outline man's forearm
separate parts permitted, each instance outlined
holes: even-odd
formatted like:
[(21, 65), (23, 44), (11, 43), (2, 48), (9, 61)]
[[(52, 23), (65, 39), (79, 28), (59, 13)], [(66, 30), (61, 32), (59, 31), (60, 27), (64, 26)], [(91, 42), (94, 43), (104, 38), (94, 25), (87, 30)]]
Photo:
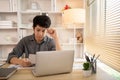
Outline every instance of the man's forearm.
[(61, 50), (61, 45), (60, 47), (59, 39), (57, 38), (55, 38), (56, 48), (56, 50)]
[(10, 63), (13, 64), (20, 64), (20, 60), (16, 57), (12, 57), (14, 58), (11, 58)]
[(30, 61), (25, 59), (20, 59), (16, 57), (13, 57), (10, 61), (10, 63), (15, 64), (16, 64), (20, 65), (24, 67), (28, 67), (32, 65)]

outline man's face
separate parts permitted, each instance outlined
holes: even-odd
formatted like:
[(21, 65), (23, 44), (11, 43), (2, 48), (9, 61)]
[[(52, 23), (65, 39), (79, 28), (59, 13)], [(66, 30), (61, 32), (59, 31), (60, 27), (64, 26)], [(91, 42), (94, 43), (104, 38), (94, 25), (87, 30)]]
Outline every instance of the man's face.
[(32, 30), (34, 30), (35, 38), (37, 41), (41, 41), (43, 39), (47, 28), (44, 28), (38, 25)]

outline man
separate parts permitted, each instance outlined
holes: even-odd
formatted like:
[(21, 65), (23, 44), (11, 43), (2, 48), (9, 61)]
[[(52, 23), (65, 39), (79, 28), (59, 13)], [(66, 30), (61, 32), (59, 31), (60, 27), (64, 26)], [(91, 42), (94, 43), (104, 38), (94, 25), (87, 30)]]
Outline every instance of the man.
[[(31, 66), (31, 62), (28, 60), (24, 59), (20, 59), (20, 58), (23, 54), (24, 52), (25, 54), (25, 58), (28, 58), (29, 56), (29, 54), (34, 54), (38, 51), (48, 51), (59, 50), (61, 49), (59, 43), (57, 35), (55, 30), (53, 29), (49, 29), (50, 25), (51, 25), (51, 21), (49, 17), (45, 15), (38, 15), (34, 17), (33, 22), (33, 28), (34, 34), (23, 38), (24, 39), (21, 39), (14, 49), (13, 49), (11, 53), (9, 53), (7, 61), (8, 63), (17, 64), (18, 64), (25, 67), (26, 66)], [(44, 34), (49, 34), (52, 38), (49, 37)]]

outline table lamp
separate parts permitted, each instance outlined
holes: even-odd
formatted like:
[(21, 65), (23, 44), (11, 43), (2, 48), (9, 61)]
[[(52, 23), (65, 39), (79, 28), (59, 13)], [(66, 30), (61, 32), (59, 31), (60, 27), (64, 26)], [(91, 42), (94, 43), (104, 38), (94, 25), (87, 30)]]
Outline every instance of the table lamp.
[(63, 21), (63, 24), (84, 24), (85, 22), (85, 9), (75, 8), (71, 9), (64, 10), (63, 15), (63, 19), (62, 17)]

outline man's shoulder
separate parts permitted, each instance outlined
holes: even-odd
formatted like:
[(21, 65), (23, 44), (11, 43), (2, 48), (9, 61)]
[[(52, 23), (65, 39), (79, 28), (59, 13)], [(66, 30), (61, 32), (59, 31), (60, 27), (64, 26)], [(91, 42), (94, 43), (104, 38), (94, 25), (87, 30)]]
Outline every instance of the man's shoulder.
[(27, 40), (33, 40), (34, 38), (34, 36), (33, 35), (29, 35), (24, 37), (21, 39), (26, 41)]

